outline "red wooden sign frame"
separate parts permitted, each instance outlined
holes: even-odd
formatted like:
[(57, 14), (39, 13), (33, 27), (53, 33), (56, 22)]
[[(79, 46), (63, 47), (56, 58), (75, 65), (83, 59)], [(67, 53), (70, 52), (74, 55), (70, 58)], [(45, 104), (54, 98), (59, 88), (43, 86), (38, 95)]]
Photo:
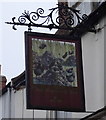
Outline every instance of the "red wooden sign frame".
[(83, 77), (82, 56), (81, 45), (81, 41), (79, 38), (75, 38), (63, 36), (49, 34), (30, 32), (25, 32), (25, 47), (26, 67), (26, 79), (27, 99), (27, 108), (30, 109), (52, 110), (66, 111), (75, 112), (85, 111), (85, 103), (84, 88)]

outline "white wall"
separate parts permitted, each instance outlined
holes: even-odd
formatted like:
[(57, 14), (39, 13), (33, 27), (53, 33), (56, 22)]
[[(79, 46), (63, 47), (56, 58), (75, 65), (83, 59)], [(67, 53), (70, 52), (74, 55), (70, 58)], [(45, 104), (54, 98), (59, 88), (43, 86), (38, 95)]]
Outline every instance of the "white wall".
[(12, 91), (12, 95), (11, 104), (12, 102), (11, 108), (12, 106), (11, 113), (11, 118), (46, 118), (46, 111), (40, 110), (30, 110), (26, 109), (26, 89), (24, 88), (25, 89), (20, 89), (20, 90), (13, 92), (15, 91)]
[[(81, 41), (82, 39), (82, 49), (83, 61), (84, 77), (85, 89), (86, 105), (87, 111), (94, 111), (98, 109), (99, 109), (104, 106), (104, 84), (106, 87), (106, 82), (104, 76), (104, 55), (106, 55), (104, 51), (104, 46), (106, 43), (104, 43), (104, 42), (106, 38), (106, 27), (102, 29), (102, 30), (95, 34), (93, 33), (89, 33), (89, 32), (83, 36), (82, 35)], [(88, 15), (91, 11), (91, 2), (83, 2), (76, 8), (80, 10), (81, 14), (86, 14)], [(98, 25), (95, 26), (98, 28), (102, 28), (105, 24), (106, 26), (106, 18), (100, 21)], [(70, 6), (74, 4), (75, 3), (70, 2), (69, 5)], [(106, 97), (105, 100), (106, 102)], [(105, 81), (105, 85), (104, 83)]]
[(2, 118), (9, 118), (10, 116), (10, 105), (8, 104), (10, 104), (9, 100), (10, 102), (9, 90), (7, 91), (9, 92), (7, 92), (1, 97), (2, 101)]
[[(106, 16), (104, 20), (103, 18), (99, 23), (100, 24), (96, 25), (96, 30), (97, 28), (101, 28), (103, 29), (95, 34), (90, 32), (86, 34), (81, 38), (82, 46), (82, 57), (83, 61), (84, 81), (85, 94), (86, 110), (88, 112), (94, 112), (100, 109), (106, 105), (106, 71), (106, 46)], [(72, 117), (75, 118), (83, 118), (83, 117), (88, 115), (92, 113), (72, 113)]]
[(106, 89), (106, 18), (105, 16), (104, 23), (104, 27), (105, 25), (104, 30), (104, 34), (105, 32), (104, 37), (104, 97), (105, 107), (106, 105), (106, 91), (105, 93)]
[[(0, 97), (0, 120), (2, 119), (2, 97)], [(0, 94), (1, 94), (1, 93), (0, 92)]]
[(0, 118), (54, 118), (55, 115), (53, 111), (39, 110), (30, 110), (26, 109), (26, 89), (25, 88), (21, 89), (17, 91), (13, 90), (12, 88), (11, 92), (9, 88), (8, 91), (1, 97), (0, 98), (0, 106), (2, 106), (2, 109), (0, 111)]
[[(104, 28), (103, 30), (95, 34), (93, 33), (88, 33), (82, 37), (82, 43), (83, 63), (84, 75), (85, 91), (86, 103), (86, 107), (88, 111), (95, 111), (99, 109), (104, 106)], [(98, 26), (98, 27), (102, 28), (100, 27), (104, 26), (104, 20), (102, 20)]]
[[(92, 9), (91, 4), (91, 2), (83, 2), (83, 0), (81, 4), (78, 4), (80, 5), (76, 8), (74, 9), (80, 10), (80, 15), (85, 14), (89, 15), (91, 12), (91, 7)], [(67, 1), (69, 1), (68, 4), (71, 8), (76, 2), (70, 2), (70, 0)], [(73, 1), (74, 1), (75, 0), (73, 0)]]

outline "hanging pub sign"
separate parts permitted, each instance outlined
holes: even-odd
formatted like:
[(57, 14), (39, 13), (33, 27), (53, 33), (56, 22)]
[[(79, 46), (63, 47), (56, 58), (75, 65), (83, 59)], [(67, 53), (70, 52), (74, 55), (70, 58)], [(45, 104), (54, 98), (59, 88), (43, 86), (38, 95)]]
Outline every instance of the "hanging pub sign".
[(27, 93), (27, 108), (30, 109), (54, 110), (64, 111), (68, 111), (72, 112), (76, 111), (85, 111), (85, 101), (84, 94), (83, 73), (82, 65), (81, 44), (81, 40), (77, 38), (78, 39), (70, 38), (72, 37), (61, 36), (49, 34), (30, 32), (25, 32), (25, 38), (26, 68), (26, 75), (27, 87), (26, 85)]

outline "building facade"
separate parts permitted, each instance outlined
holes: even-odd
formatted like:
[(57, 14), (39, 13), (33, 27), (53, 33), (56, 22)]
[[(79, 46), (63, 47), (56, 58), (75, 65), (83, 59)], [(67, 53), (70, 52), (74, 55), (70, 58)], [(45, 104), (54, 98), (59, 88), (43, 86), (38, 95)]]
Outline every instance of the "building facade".
[[(106, 47), (105, 49), (106, 41), (106, 15), (105, 10), (106, 12), (106, 2), (104, 1), (98, 1), (97, 3), (93, 2), (80, 2), (80, 1), (73, 3), (69, 1), (67, 1), (69, 6), (76, 8), (81, 10), (81, 13), (86, 14), (88, 15), (88, 19), (83, 23), (79, 24), (79, 29), (73, 32), (74, 31), (69, 31), (68, 34), (73, 35), (77, 35), (81, 37), (82, 51), (83, 69), (84, 81), (85, 101), (86, 108), (86, 112), (68, 112), (56, 111), (36, 110), (30, 110), (26, 109), (26, 93), (25, 80), (26, 82), (25, 76), (25, 72), (24, 72), (20, 75), (17, 77), (12, 79), (10, 83), (4, 87), (3, 87), (1, 96), (0, 97), (0, 104), (2, 104), (2, 109), (0, 112), (1, 118), (52, 118), (68, 118), (89, 119), (92, 115), (92, 119), (94, 115), (95, 118), (105, 118), (105, 114), (101, 114), (100, 116), (96, 115), (95, 114), (99, 114), (99, 112), (105, 113), (106, 109), (105, 110), (106, 102), (106, 92), (105, 94), (106, 88), (106, 79), (105, 81), (106, 76), (105, 69), (106, 69), (105, 65), (106, 53)], [(65, 34), (68, 32), (59, 30), (56, 34)], [(90, 29), (93, 28), (92, 30)], [(100, 110), (102, 111), (97, 111)]]

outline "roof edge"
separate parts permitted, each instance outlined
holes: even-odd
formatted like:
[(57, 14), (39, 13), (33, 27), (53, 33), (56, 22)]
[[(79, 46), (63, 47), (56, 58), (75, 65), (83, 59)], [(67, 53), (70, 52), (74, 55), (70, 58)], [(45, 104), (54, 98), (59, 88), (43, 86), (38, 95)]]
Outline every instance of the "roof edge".
[[(106, 106), (104, 106), (104, 107), (89, 115), (81, 119), (82, 120), (90, 120), (94, 118), (100, 118), (102, 115), (106, 115)], [(95, 117), (96, 116), (98, 117)], [(95, 119), (95, 120), (96, 120), (97, 119)]]
[(87, 19), (83, 21), (78, 25), (74, 28), (76, 29), (74, 30), (69, 34), (72, 35), (74, 34), (74, 36), (80, 36), (80, 37), (87, 33), (88, 32), (93, 32), (91, 31), (95, 32), (95, 31), (91, 29), (94, 28), (95, 25), (105, 16), (106, 16), (106, 11), (105, 13), (106, 9), (106, 1), (104, 2), (94, 11), (89, 15)]

